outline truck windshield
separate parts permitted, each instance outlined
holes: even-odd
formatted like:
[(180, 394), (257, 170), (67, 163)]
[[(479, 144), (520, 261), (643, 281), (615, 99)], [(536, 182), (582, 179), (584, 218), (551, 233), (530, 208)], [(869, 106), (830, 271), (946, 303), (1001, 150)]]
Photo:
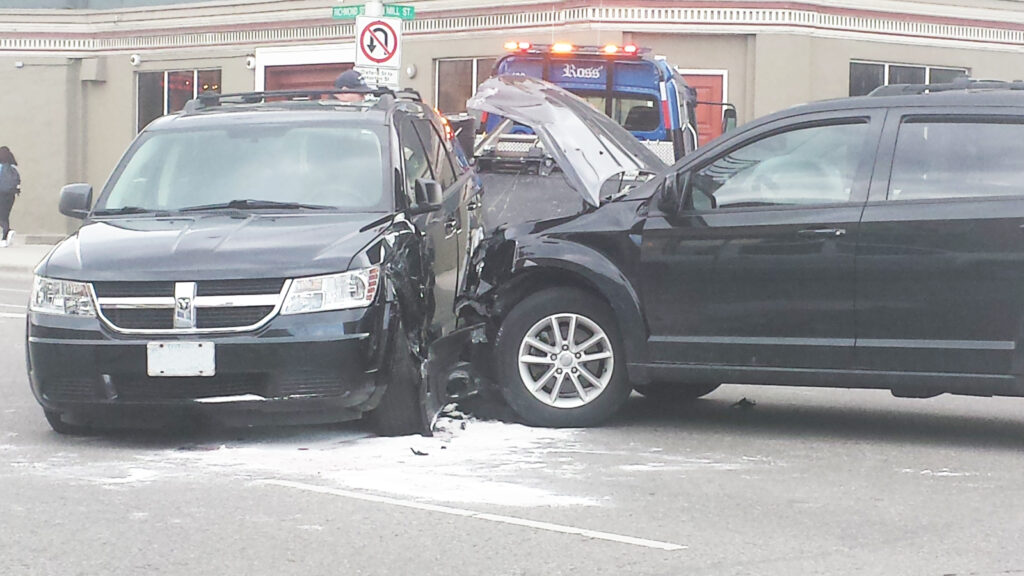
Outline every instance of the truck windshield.
[(383, 164), (386, 158), (382, 136), (371, 128), (349, 125), (288, 125), (223, 126), (209, 129), (154, 131), (139, 138), (113, 176), (104, 197), (97, 203), (96, 212), (114, 214), (129, 206), (136, 213), (143, 211), (175, 211), (200, 206), (231, 205), (240, 209), (274, 209), (274, 205), (296, 204), (328, 207), (347, 212), (374, 212), (390, 210), (390, 196), (386, 194)]

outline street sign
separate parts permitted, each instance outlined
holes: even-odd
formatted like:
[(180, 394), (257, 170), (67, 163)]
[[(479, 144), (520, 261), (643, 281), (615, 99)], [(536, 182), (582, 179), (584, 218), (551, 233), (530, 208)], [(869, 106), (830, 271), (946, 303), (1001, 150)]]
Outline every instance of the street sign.
[(394, 18), (373, 18), (360, 16), (356, 20), (356, 35), (357, 47), (355, 63), (357, 67), (380, 67), (398, 69), (401, 63), (400, 53), (402, 21)]
[(397, 69), (374, 67), (357, 67), (354, 69), (362, 74), (364, 81), (370, 86), (387, 87), (398, 90), (399, 86), (399, 70)]
[(386, 4), (384, 7), (384, 17), (395, 18), (405, 20), (413, 20), (415, 16), (415, 7), (406, 5)]
[(353, 5), (351, 6), (337, 6), (333, 7), (332, 14), (332, 19), (354, 19), (363, 14), (366, 8), (362, 5)]
[[(389, 4), (384, 6), (384, 17), (405, 20), (413, 20), (415, 16), (415, 7), (404, 5)], [(332, 10), (332, 19), (349, 20), (354, 19), (365, 14), (365, 5), (352, 5), (350, 6), (335, 6)]]

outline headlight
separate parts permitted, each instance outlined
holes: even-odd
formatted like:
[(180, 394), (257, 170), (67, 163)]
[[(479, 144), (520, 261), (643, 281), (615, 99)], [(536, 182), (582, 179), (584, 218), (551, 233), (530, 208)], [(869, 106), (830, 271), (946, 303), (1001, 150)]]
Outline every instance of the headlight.
[(379, 267), (374, 266), (369, 268), (331, 275), (294, 279), (289, 289), (281, 314), (291, 314), (359, 308), (369, 306), (374, 299), (378, 287)]
[(88, 283), (51, 279), (36, 275), (29, 309), (34, 312), (75, 316), (92, 317), (96, 316), (90, 289)]

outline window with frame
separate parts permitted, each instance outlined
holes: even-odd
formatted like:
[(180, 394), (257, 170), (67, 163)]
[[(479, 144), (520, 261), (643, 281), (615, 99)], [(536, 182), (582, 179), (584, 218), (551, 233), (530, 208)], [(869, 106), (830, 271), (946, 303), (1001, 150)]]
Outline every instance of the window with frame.
[(420, 137), (426, 148), (429, 161), (435, 179), (445, 191), (456, 182), (456, 174), (443, 140), (435, 127), (431, 122), (424, 120), (416, 120), (415, 124)]
[(929, 66), (860, 61), (851, 61), (850, 66), (850, 96), (865, 96), (878, 87), (893, 84), (930, 84), (949, 83), (956, 79), (969, 76), (969, 70), (965, 68), (938, 66)]
[(442, 59), (435, 60), (435, 106), (445, 114), (454, 114), (466, 112), (466, 101), (475, 94), (477, 87), (490, 76), (492, 70), (497, 61), (494, 57)]
[(771, 135), (735, 149), (694, 173), (690, 181), (692, 205), (697, 210), (734, 208), (836, 204), (850, 201), (858, 170), (867, 153), (870, 125), (866, 119), (852, 119), (846, 122), (803, 127)]
[(204, 92), (221, 92), (221, 69), (209, 69), (207, 70), (184, 70), (153, 72), (141, 72), (137, 74), (137, 131), (144, 129), (149, 123), (163, 115), (177, 112), (184, 108), (186, 102)]
[(411, 205), (415, 203), (415, 181), (423, 178), (432, 178), (431, 170), (427, 151), (418, 134), (411, 117), (405, 116), (400, 121), (397, 128), (402, 154), (405, 183), (405, 193)]
[(1013, 196), (1024, 195), (1024, 169), (1020, 164), (1020, 155), (1024, 153), (1024, 118), (992, 119), (962, 117), (953, 119), (931, 118), (909, 118), (902, 123), (898, 133), (888, 194), (888, 200), (907, 200)]

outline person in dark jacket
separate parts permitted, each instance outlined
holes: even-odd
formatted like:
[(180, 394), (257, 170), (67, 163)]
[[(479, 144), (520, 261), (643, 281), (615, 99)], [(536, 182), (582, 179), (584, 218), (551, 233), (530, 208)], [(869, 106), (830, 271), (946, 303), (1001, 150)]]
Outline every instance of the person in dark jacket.
[(16, 167), (17, 163), (15, 157), (7, 146), (1, 146), (0, 151), (0, 229), (3, 233), (0, 237), (0, 248), (5, 248), (13, 241), (14, 233), (11, 229), (10, 222), (10, 215), (16, 196), (20, 191), (21, 177)]

